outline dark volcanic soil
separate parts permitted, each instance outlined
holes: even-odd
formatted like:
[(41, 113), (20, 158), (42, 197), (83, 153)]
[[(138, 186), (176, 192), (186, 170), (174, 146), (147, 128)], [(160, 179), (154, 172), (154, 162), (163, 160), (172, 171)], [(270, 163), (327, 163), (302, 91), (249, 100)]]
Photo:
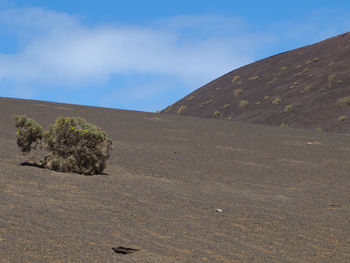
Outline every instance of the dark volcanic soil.
[[(325, 131), (345, 133), (350, 133), (350, 32), (315, 44), (273, 56), (237, 69), (221, 77), (198, 89), (184, 98), (163, 110), (161, 113), (225, 119), (278, 126), (287, 124), (289, 127), (315, 129), (320, 128)], [(345, 99), (341, 103), (339, 99)], [(346, 120), (341, 116), (346, 116)]]
[[(0, 262), (205, 262), (350, 262), (350, 136), (285, 128), (280, 128), (229, 121), (177, 116), (171, 116), (35, 101), (0, 98), (0, 167)], [(25, 113), (47, 127), (57, 116), (81, 116), (105, 130), (114, 142), (114, 151), (105, 175), (89, 176), (59, 173), (34, 167), (19, 165), (25, 160), (15, 142), (15, 130), (11, 115)], [(121, 251), (131, 251), (124, 248), (133, 248), (140, 250), (130, 254), (115, 254), (119, 246)]]

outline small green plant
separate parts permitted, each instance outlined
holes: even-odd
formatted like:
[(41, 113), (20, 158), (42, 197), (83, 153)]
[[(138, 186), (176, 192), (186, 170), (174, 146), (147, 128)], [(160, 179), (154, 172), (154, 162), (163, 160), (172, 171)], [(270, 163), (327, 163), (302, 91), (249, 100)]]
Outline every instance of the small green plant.
[(186, 98), (187, 101), (191, 101), (194, 97), (195, 96), (190, 96)]
[(242, 100), (241, 102), (240, 100), (239, 107), (240, 108), (244, 108), (249, 105), (249, 104), (248, 100)]
[(338, 107), (343, 107), (350, 106), (350, 96), (348, 96), (338, 99), (337, 104)]
[(43, 130), (40, 124), (39, 124), (34, 120), (23, 115), (20, 116), (17, 115), (13, 116), (13, 120), (14, 118), (16, 128), (17, 144), (21, 149), (21, 151), (25, 153), (30, 153), (31, 149), (36, 148), (36, 145), (41, 143), (41, 141), (43, 137)]
[(213, 117), (219, 117), (221, 114), (222, 113), (218, 110), (217, 110), (213, 113)]
[(308, 68), (304, 68), (302, 72), (304, 73), (309, 72), (310, 69)]
[(296, 80), (290, 88), (293, 89), (298, 87), (299, 86), (299, 82), (297, 81)]
[(319, 127), (315, 130), (318, 132), (322, 132), (322, 128), (320, 127)]
[(331, 62), (327, 65), (330, 67), (332, 67), (335, 63), (336, 62)]
[(202, 103), (201, 105), (205, 105), (210, 103), (213, 102), (213, 99), (209, 99), (211, 100), (208, 100)]
[(270, 99), (270, 96), (264, 96), (264, 99), (265, 101)]
[(237, 96), (243, 93), (243, 89), (236, 89), (234, 92), (234, 96)]
[(219, 91), (221, 89), (218, 87), (217, 86), (216, 91)]
[(230, 108), (231, 105), (229, 104), (225, 104), (224, 107), (224, 109), (226, 109)]
[(272, 104), (278, 104), (283, 100), (278, 96), (277, 96), (273, 99)]
[(106, 166), (106, 162), (109, 157), (112, 146), (112, 142), (101, 129), (81, 118), (59, 117), (54, 124), (50, 126), (48, 131), (43, 132), (41, 126), (33, 120), (23, 116), (15, 116), (14, 118), (17, 131), (17, 139), (18, 145), (23, 152), (30, 152), (32, 143), (40, 144), (41, 147), (44, 147), (51, 153), (47, 155), (40, 161), (40, 165), (49, 169), (64, 172), (71, 172), (83, 174), (95, 174), (102, 173)]
[(250, 76), (249, 80), (256, 80), (260, 77), (256, 75), (251, 77)]
[(313, 60), (314, 62), (318, 62), (319, 60), (318, 56), (317, 58), (316, 56)]
[(344, 115), (343, 115), (339, 117), (338, 120), (339, 121), (344, 121), (348, 118)]
[(307, 60), (305, 63), (307, 66), (307, 64), (311, 64), (313, 62), (311, 60)]
[(313, 74), (309, 74), (308, 77), (311, 78), (313, 77)]
[(280, 126), (280, 127), (284, 128), (289, 126), (285, 123), (281, 123)]
[(288, 105), (286, 105), (284, 109), (285, 112), (288, 112), (292, 110), (293, 108), (294, 107), (290, 104)]
[(242, 85), (242, 81), (238, 81), (237, 83), (238, 85)]
[(287, 68), (287, 66), (283, 66), (282, 65), (281, 70), (286, 70)]
[(323, 92), (326, 92), (328, 90), (325, 88), (321, 88), (322, 93)]
[(276, 78), (274, 78), (268, 82), (267, 81), (267, 85), (270, 85), (274, 83), (279, 79)]
[(303, 92), (305, 92), (309, 91), (313, 89), (313, 85), (310, 85), (306, 86), (303, 90)]
[(299, 69), (303, 67), (303, 65), (297, 65), (296, 68)]
[(232, 80), (232, 84), (233, 84), (238, 80), (240, 79), (240, 76), (236, 75), (237, 76), (234, 76)]
[(336, 79), (336, 74), (334, 73), (330, 74), (328, 77), (328, 81), (334, 81), (332, 80)]
[(340, 80), (337, 80), (336, 83), (338, 84), (340, 84), (344, 81)]
[(257, 100), (256, 105), (259, 105), (263, 103), (261, 101), (258, 101)]
[(182, 105), (178, 108), (177, 113), (177, 114), (181, 114), (187, 107), (186, 105)]

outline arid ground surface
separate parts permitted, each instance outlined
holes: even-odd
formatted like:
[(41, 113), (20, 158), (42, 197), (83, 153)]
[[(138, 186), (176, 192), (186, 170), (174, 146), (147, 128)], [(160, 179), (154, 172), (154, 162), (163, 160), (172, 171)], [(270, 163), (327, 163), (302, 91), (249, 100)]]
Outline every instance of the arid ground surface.
[(315, 44), (286, 52), (258, 61), (232, 71), (200, 88), (165, 109), (162, 113), (240, 121), (277, 126), (284, 125), (295, 128), (320, 129), (327, 131), (343, 133), (350, 133), (350, 33), (346, 33)]
[[(35, 101), (0, 98), (0, 262), (231, 262), (350, 262), (350, 135), (264, 126), (230, 121), (126, 111)], [(45, 128), (59, 116), (80, 116), (104, 129), (114, 142), (114, 150), (104, 175), (89, 176), (60, 173), (21, 164), (25, 160), (15, 142), (15, 130), (11, 115), (24, 113), (40, 122)], [(119, 246), (134, 248), (140, 250), (130, 255), (116, 254), (111, 248)], [(214, 209), (223, 209), (221, 214)]]

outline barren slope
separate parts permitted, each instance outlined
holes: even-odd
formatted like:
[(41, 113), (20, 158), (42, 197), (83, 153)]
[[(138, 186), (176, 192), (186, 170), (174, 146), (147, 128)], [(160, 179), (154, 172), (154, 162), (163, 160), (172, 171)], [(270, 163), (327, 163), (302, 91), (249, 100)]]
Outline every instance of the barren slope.
[[(35, 101), (0, 98), (0, 256), (0, 262), (222, 262), (350, 262), (350, 136), (293, 129), (284, 129), (237, 122), (178, 116), (171, 116)], [(25, 113), (46, 126), (58, 116), (81, 116), (103, 128), (113, 140), (115, 148), (105, 175), (92, 176), (58, 173), (43, 169), (20, 165), (23, 159), (15, 142), (14, 126), (10, 115)], [(119, 246), (135, 248), (140, 250), (130, 255), (115, 254), (112, 248)], [(223, 209), (223, 213), (216, 213), (217, 208)]]
[(290, 127), (315, 129), (320, 128), (325, 131), (350, 132), (350, 34), (348, 33), (315, 44), (270, 57), (237, 69), (196, 90), (184, 98), (163, 110), (163, 113), (236, 120), (255, 123), (279, 126), (284, 123)]

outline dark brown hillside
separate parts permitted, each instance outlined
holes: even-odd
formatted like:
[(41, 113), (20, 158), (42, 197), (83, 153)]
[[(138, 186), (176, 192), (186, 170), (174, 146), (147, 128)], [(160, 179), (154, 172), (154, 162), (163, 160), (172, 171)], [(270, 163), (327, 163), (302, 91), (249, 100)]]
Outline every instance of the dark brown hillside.
[(342, 35), (308, 46), (273, 56), (245, 66), (235, 70), (219, 78), (196, 90), (184, 98), (163, 110), (162, 113), (169, 114), (175, 114), (233, 120), (278, 126), (286, 124), (290, 127), (316, 129), (321, 127), (323, 131), (350, 132), (350, 32)]
[[(165, 115), (37, 101), (0, 98), (0, 263), (94, 262), (101, 263), (237, 263), (245, 262), (263, 263), (341, 263), (350, 262), (350, 142), (348, 134), (323, 133), (307, 130), (275, 127), (215, 119)], [(11, 115), (24, 113), (41, 123), (45, 128), (59, 116), (80, 116), (102, 128), (113, 141), (114, 147), (105, 174), (93, 176), (57, 172), (21, 164), (25, 160), (16, 144), (15, 128)], [(114, 251), (131, 252), (135, 249), (133, 254), (119, 254)]]

